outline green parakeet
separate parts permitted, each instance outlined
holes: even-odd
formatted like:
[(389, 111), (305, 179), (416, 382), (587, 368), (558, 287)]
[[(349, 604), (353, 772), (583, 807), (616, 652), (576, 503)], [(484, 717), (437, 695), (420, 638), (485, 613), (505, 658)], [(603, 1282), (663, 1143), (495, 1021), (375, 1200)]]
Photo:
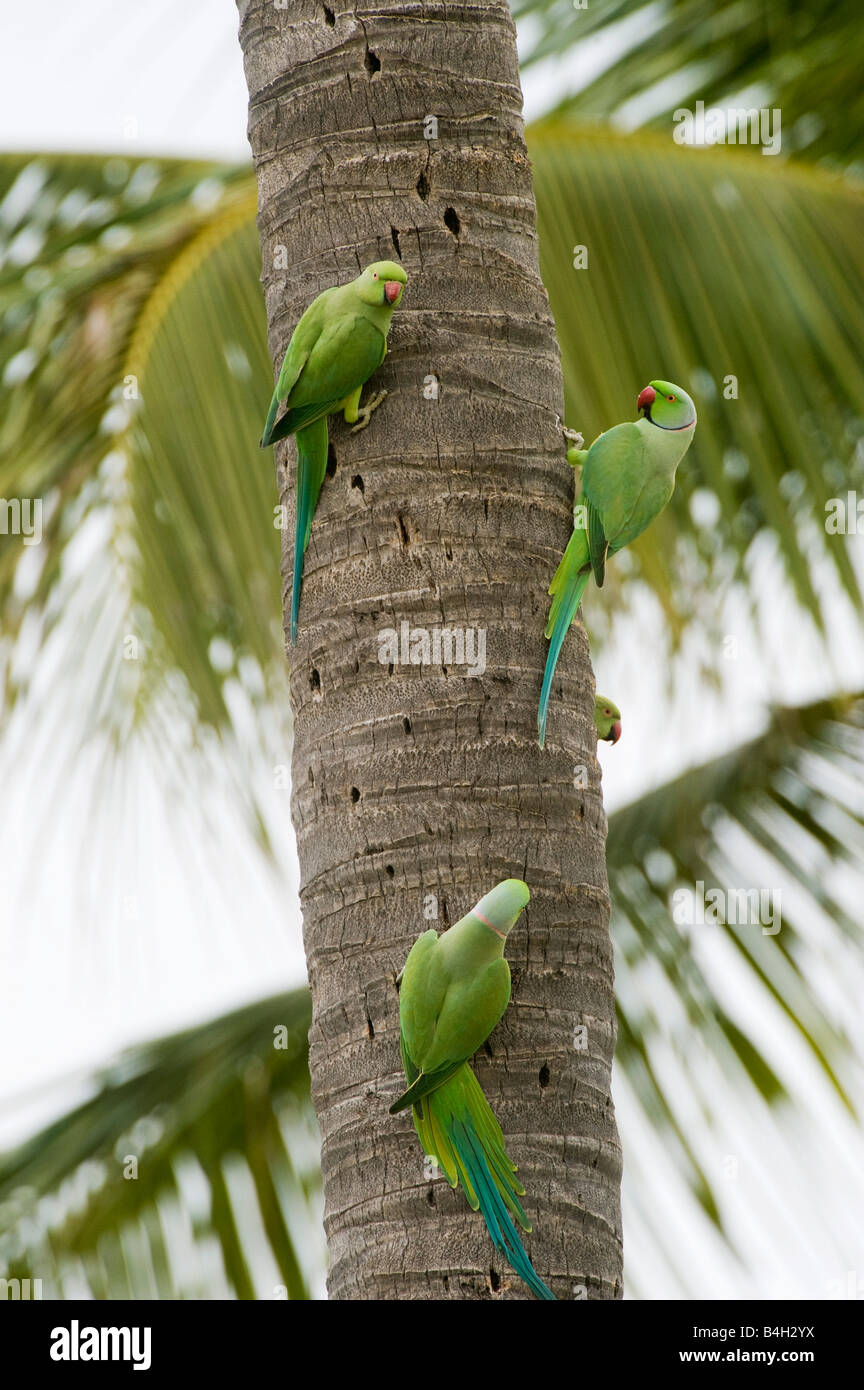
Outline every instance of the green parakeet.
[(525, 1191), (515, 1178), (516, 1167), (506, 1154), (502, 1132), (468, 1063), (502, 1017), (509, 1001), (511, 988), (509, 965), (503, 955), (505, 940), (530, 898), (525, 882), (509, 878), (487, 893), (469, 914), (439, 937), (433, 928), (417, 939), (408, 956), (401, 976), (400, 1013), (401, 1052), (408, 1088), (389, 1109), (394, 1114), (412, 1105), (413, 1120), (425, 1153), (436, 1160), (453, 1188), (461, 1184), (471, 1208), (481, 1211), (494, 1244), (539, 1299), (554, 1300), (555, 1296), (535, 1272), (522, 1245), (512, 1218), (527, 1232), (532, 1228), (518, 1199)]
[(594, 719), (599, 741), (610, 741), (614, 745), (621, 736), (622, 729), (620, 712), (613, 702), (606, 697), (599, 694), (595, 696)]
[[(383, 260), (370, 265), (352, 282), (323, 291), (304, 312), (292, 335), (276, 385), (260, 444), (262, 449), (291, 434), (297, 434), (296, 516), (291, 617), (291, 643), (295, 645), (303, 566), (303, 561), (328, 459), (327, 415), (343, 410), (345, 420), (359, 430), (368, 424), (369, 417), (386, 393), (381, 393), (361, 410), (359, 404), (363, 385), (383, 361), (393, 312), (400, 302), (407, 276), (398, 264)], [(277, 421), (278, 406), (284, 402), (286, 409)]]
[(604, 584), (606, 559), (638, 537), (666, 506), (674, 489), (676, 470), (693, 439), (697, 418), (693, 400), (679, 385), (656, 379), (643, 389), (636, 400), (640, 419), (615, 426), (600, 435), (588, 450), (568, 450), (568, 463), (582, 467), (582, 487), (574, 512), (574, 530), (548, 591), (553, 599), (545, 634), (550, 641), (538, 712), (539, 745), (544, 746), (549, 695), (559, 654), (592, 572), (599, 588)]

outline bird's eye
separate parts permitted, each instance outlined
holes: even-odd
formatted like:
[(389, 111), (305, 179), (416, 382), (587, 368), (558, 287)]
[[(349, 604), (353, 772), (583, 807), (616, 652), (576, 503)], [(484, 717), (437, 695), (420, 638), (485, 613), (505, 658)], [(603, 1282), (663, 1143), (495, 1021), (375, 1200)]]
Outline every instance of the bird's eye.
[(666, 398), (668, 402), (672, 403), (676, 400), (675, 399), (674, 395), (670, 395)]
[(377, 273), (374, 273), (373, 271), (373, 277), (376, 281), (379, 278)]

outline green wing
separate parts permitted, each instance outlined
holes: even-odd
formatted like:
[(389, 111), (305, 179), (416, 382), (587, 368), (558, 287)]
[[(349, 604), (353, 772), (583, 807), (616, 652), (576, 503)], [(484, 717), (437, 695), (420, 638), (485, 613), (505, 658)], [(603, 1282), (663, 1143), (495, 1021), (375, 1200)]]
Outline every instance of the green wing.
[(605, 566), (609, 545), (600, 515), (595, 506), (590, 501), (586, 499), (588, 541), (590, 561), (596, 584), (599, 588), (603, 586), (605, 575)]
[(646, 480), (643, 432), (632, 422), (615, 426), (598, 437), (589, 449), (583, 470), (583, 500), (588, 511), (589, 551), (598, 586), (602, 584), (607, 550), (617, 550), (615, 542), (628, 528), (635, 512)]
[[(316, 298), (303, 314), (297, 324), (287, 349), (272, 397), (261, 441), (261, 447), (266, 447), (293, 431), (278, 427), (274, 428), (280, 403), (288, 398), (305, 367), (326, 324), (326, 304), (333, 291), (332, 286)], [(299, 428), (303, 422), (299, 421), (293, 428)]]
[(438, 936), (432, 929), (419, 938), (412, 948), (404, 969), (400, 998), (400, 1043), (408, 1088), (390, 1107), (391, 1113), (398, 1113), (442, 1085), (468, 1060), (491, 1032), (506, 1009), (510, 994), (510, 971), (503, 956), (467, 980), (449, 978), (438, 950)]
[[(268, 445), (296, 433), (305, 427), (315, 423), (324, 417), (338, 410), (340, 403), (339, 399), (322, 402), (316, 402), (298, 407), (289, 407), (274, 425), (269, 415), (264, 437), (262, 439), (262, 445)], [(275, 418), (271, 403), (271, 415)]]
[[(422, 1061), (430, 1046), (434, 1035), (436, 1021), (446, 991), (447, 981), (437, 950), (438, 936), (433, 928), (420, 936), (411, 948), (403, 969), (400, 993), (400, 1027), (403, 1043), (416, 1073), (421, 1070)], [(406, 1066), (406, 1075), (413, 1081)]]
[[(298, 323), (288, 348), (271, 403), (261, 443), (264, 447), (337, 410), (342, 400), (362, 385), (381, 363), (386, 351), (386, 340), (379, 328), (361, 313), (352, 312), (328, 318), (326, 312), (326, 300), (331, 291), (325, 291), (310, 307)], [(277, 423), (278, 407), (283, 401), (288, 408)]]
[[(396, 1114), (410, 1106), (419, 1104), (423, 1097), (436, 1090), (459, 1071), (466, 1059), (450, 1063), (429, 1073), (420, 1073), (415, 1076), (415, 1080), (389, 1108), (389, 1113)], [(405, 1055), (404, 1035), (402, 1040), (403, 1052), (403, 1066)]]
[(385, 336), (376, 325), (358, 312), (342, 316), (328, 323), (318, 338), (288, 398), (287, 404), (293, 409), (310, 405), (343, 400), (365, 382), (381, 364), (386, 350)]

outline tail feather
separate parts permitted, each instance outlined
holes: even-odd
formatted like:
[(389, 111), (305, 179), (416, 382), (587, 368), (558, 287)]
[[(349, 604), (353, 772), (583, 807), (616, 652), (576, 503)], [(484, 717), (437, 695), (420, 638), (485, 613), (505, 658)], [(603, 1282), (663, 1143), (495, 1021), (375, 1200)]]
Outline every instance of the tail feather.
[(576, 614), (590, 575), (590, 570), (579, 571), (568, 567), (569, 572), (564, 572), (569, 557), (566, 552), (548, 592), (554, 595), (545, 635), (551, 639), (549, 647), (538, 709), (538, 732), (540, 748), (544, 747), (549, 697), (557, 663), (564, 640)]
[(296, 515), (290, 628), (292, 645), (296, 645), (296, 638), (305, 551), (308, 545), (312, 521), (326, 470), (328, 454), (328, 432), (326, 416), (297, 432), (297, 460)]
[(273, 442), (273, 430), (280, 402), (278, 394), (278, 390), (274, 390), (263, 432), (259, 445), (262, 449), (267, 447)]
[(288, 406), (277, 422), (276, 415), (280, 403), (274, 394), (260, 446), (264, 448), (300, 431), (305, 427), (339, 409), (340, 402), (336, 400), (309, 403), (298, 406)]
[(423, 1098), (413, 1109), (414, 1122), (425, 1151), (438, 1160), (453, 1188), (461, 1184), (471, 1208), (481, 1212), (494, 1245), (537, 1297), (544, 1300), (554, 1300), (555, 1296), (536, 1273), (521, 1242), (513, 1217), (526, 1232), (532, 1228), (518, 1199), (525, 1191), (513, 1175), (517, 1168), (506, 1153), (501, 1129), (473, 1073), (466, 1063), (452, 1078)]

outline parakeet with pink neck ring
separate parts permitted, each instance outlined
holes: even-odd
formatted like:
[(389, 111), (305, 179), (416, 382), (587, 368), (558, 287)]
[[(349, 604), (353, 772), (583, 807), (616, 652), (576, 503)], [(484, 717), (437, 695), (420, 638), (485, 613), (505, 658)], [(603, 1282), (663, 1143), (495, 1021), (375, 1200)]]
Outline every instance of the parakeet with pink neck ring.
[(603, 586), (607, 559), (641, 535), (666, 506), (674, 490), (676, 471), (693, 440), (697, 419), (695, 405), (687, 392), (673, 383), (655, 379), (637, 397), (638, 421), (619, 424), (602, 433), (587, 450), (569, 449), (567, 462), (582, 467), (582, 486), (574, 511), (574, 530), (548, 591), (552, 601), (545, 634), (550, 641), (538, 710), (538, 734), (540, 746), (544, 747), (550, 691), (561, 647), (573, 621), (592, 572), (598, 588)]

